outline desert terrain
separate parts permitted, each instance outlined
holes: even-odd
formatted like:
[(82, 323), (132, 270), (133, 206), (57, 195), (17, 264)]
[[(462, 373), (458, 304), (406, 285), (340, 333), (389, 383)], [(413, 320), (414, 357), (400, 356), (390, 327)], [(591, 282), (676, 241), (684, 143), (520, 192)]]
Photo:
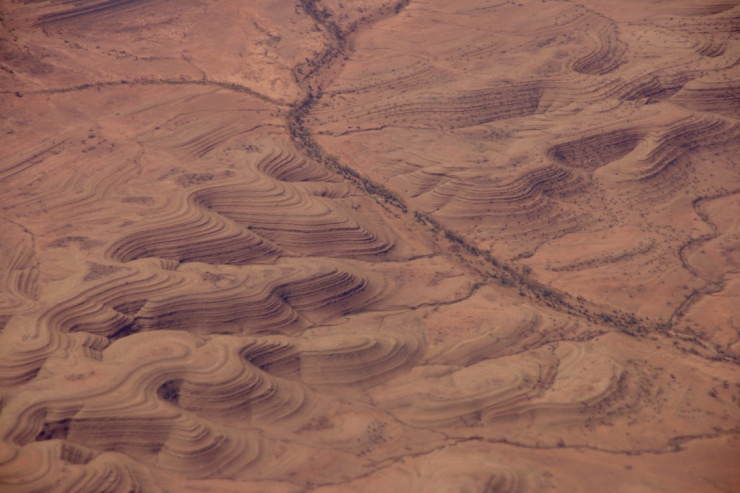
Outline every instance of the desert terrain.
[(0, 492), (39, 492), (732, 492), (740, 491), (740, 3), (720, 0), (456, 0), (0, 0)]

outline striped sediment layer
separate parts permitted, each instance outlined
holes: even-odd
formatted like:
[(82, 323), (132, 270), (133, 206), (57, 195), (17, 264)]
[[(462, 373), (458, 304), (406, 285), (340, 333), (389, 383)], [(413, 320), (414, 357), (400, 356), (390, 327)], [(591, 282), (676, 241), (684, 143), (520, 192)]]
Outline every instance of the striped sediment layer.
[(575, 491), (736, 491), (738, 344), (734, 326), (738, 295), (738, 130), (735, 97), (737, 6), (722, 2), (565, 2), (405, 1), (199, 2), (97, 1), (4, 4), (0, 36), (13, 42), (0, 43), (0, 134), (7, 143), (0, 161), (0, 490), (12, 492), (274, 491), (278, 492)]

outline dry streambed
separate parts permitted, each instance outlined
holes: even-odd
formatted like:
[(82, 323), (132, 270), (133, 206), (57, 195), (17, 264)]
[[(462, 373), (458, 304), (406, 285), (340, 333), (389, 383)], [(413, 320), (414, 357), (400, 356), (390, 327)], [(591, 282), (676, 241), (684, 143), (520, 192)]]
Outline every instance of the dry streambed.
[[(618, 9), (595, 0), (584, 6), (560, 2), (306, 2), (295, 5), (278, 2), (123, 1), (3, 3), (2, 128), (5, 152), (0, 164), (0, 487), (9, 491), (428, 491), (445, 487), (477, 491), (589, 491), (606, 488), (653, 491), (725, 491), (737, 488), (738, 367), (732, 359), (737, 350), (737, 162), (738, 123), (731, 75), (738, 50), (733, 27), (738, 8), (704, 3)], [(627, 314), (640, 331), (623, 332), (607, 313)]]

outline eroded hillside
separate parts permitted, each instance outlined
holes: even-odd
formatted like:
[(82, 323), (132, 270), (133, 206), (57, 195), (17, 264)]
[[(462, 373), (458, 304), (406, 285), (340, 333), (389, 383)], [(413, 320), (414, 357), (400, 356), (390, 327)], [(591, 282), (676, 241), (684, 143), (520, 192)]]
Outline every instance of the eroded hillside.
[(739, 488), (740, 331), (740, 116), (738, 72), (740, 7), (730, 2), (487, 1), (278, 0), (168, 0), (4, 1), (2, 5), (0, 133), (0, 488), (4, 491), (320, 491), (687, 491), (732, 491)]

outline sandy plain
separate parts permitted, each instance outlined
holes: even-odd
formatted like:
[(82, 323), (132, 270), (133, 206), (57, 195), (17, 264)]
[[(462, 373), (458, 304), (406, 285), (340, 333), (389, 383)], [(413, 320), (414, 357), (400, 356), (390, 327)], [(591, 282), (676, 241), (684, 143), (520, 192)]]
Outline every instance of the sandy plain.
[(718, 0), (649, 1), (339, 0), (151, 0), (1, 1), (0, 27), (0, 490), (12, 492), (254, 492), (450, 492), (609, 491), (624, 492), (732, 492), (740, 489), (740, 5)]

